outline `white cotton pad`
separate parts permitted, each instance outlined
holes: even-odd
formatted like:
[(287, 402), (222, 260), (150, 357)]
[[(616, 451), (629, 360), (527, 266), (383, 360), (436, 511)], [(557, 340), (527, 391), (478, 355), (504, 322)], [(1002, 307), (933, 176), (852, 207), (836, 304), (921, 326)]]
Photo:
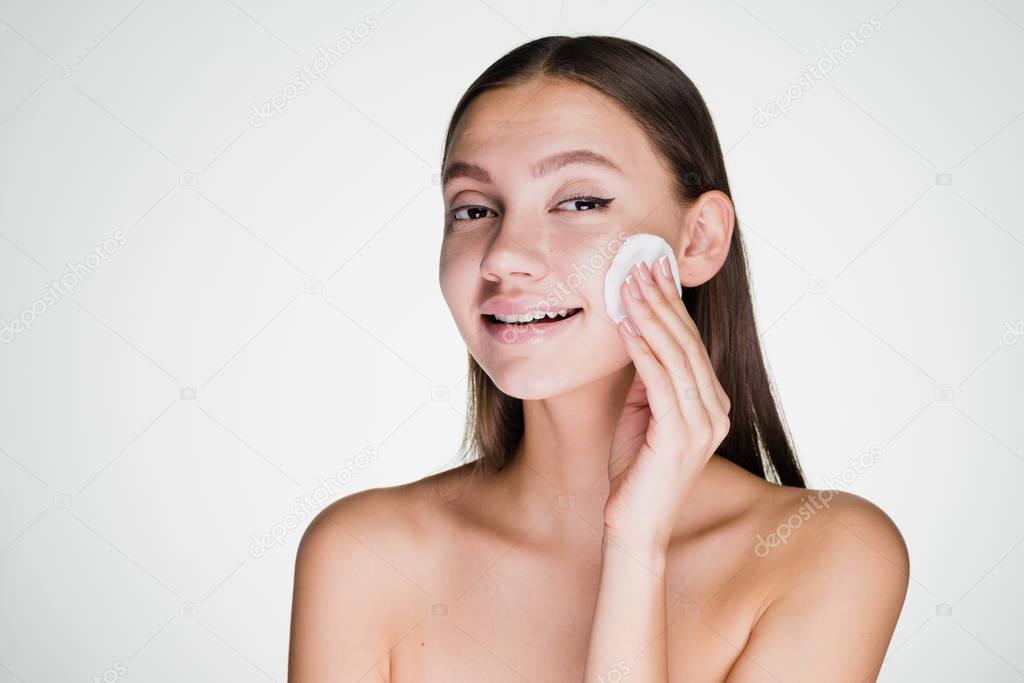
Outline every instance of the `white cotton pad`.
[(668, 256), (674, 281), (680, 295), (683, 293), (675, 255), (670, 245), (661, 236), (645, 233), (638, 233), (630, 236), (624, 241), (613, 259), (605, 277), (605, 297), (606, 311), (617, 324), (627, 313), (625, 305), (620, 296), (620, 288), (634, 264), (644, 260), (653, 273), (659, 259), (664, 255)]

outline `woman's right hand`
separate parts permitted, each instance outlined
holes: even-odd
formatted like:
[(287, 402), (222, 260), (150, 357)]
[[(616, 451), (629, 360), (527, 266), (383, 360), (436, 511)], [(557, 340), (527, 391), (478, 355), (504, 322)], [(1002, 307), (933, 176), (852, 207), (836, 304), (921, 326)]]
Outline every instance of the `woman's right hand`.
[[(667, 257), (662, 258), (652, 272), (643, 261), (635, 265), (620, 289), (628, 314), (617, 326), (637, 371), (614, 432), (609, 460), (609, 495), (605, 508), (605, 532), (618, 543), (645, 549), (666, 547), (689, 488), (729, 431), (730, 401), (716, 376), (696, 326), (679, 297)], [(639, 335), (630, 332), (630, 322)]]

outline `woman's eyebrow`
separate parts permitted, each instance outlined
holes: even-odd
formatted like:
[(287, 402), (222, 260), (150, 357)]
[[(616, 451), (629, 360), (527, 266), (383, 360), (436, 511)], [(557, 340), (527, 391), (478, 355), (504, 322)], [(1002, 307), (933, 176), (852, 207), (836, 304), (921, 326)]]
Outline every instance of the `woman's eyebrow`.
[(481, 167), (467, 162), (453, 162), (447, 167), (443, 173), (442, 188), (446, 187), (449, 183), (458, 178), (465, 177), (476, 180), (483, 183), (491, 183), (492, 181), (487, 171)]
[[(617, 164), (607, 157), (594, 151), (585, 149), (577, 149), (557, 153), (543, 159), (535, 164), (532, 170), (532, 175), (537, 178), (544, 176), (570, 164), (588, 164), (604, 167), (624, 175), (623, 171)], [(452, 162), (443, 173), (442, 188), (457, 178), (466, 177), (485, 183), (492, 183), (491, 177), (488, 172), (480, 166), (466, 162)]]
[(587, 164), (601, 166), (625, 175), (622, 169), (608, 157), (594, 151), (586, 149), (577, 149), (554, 154), (538, 162), (533, 169), (533, 177), (539, 177), (548, 174), (570, 164)]

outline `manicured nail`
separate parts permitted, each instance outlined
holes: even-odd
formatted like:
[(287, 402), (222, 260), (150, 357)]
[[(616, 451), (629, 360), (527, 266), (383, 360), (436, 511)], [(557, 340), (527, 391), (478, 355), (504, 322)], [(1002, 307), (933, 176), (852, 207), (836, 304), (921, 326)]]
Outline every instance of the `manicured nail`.
[(653, 284), (653, 277), (651, 272), (649, 268), (645, 262), (641, 260), (637, 265), (638, 270), (641, 278), (648, 284)]
[(622, 320), (623, 325), (630, 334), (635, 337), (639, 337), (640, 335), (639, 331), (634, 322), (629, 316), (625, 316)]
[(629, 290), (634, 299), (641, 301), (643, 300), (643, 295), (638, 284), (631, 274), (626, 277), (626, 281)]
[(659, 261), (660, 266), (662, 274), (667, 278), (671, 280), (672, 276), (671, 268), (668, 256), (663, 256)]

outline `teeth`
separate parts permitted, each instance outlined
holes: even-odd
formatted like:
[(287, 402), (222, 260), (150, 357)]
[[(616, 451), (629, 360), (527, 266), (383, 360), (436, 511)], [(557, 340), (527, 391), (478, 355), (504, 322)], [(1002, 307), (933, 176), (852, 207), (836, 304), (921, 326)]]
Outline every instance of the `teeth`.
[(563, 310), (545, 312), (539, 311), (530, 313), (515, 315), (510, 315), (494, 314), (494, 317), (501, 322), (510, 323), (525, 323), (546, 318), (553, 318), (558, 317), (563, 318), (568, 316), (570, 309), (561, 309)]

